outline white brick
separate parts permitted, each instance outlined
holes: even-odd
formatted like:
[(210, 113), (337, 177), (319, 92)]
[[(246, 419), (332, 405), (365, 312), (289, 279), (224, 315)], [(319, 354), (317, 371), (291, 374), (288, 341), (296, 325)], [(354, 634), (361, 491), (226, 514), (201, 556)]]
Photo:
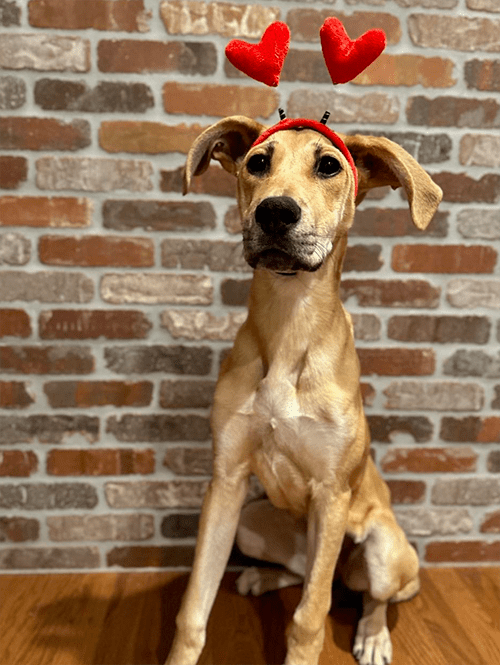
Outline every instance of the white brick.
[(500, 280), (479, 280), (461, 278), (452, 280), (448, 283), (446, 297), (449, 303), (454, 307), (471, 309), (477, 307), (483, 307), (491, 309), (500, 309)]
[(216, 340), (233, 341), (239, 328), (246, 319), (247, 316), (246, 312), (231, 312), (223, 316), (217, 316), (209, 312), (201, 310), (167, 310), (162, 313), (161, 320), (161, 325), (166, 328), (174, 338), (182, 338), (194, 340)]
[(87, 72), (90, 67), (90, 46), (88, 41), (79, 37), (39, 34), (4, 34), (0, 34), (0, 67), (13, 70), (28, 69), (43, 71), (62, 71)]
[(106, 301), (114, 304), (129, 303), (152, 304), (166, 304), (207, 305), (212, 303), (213, 297), (213, 289), (212, 280), (207, 276), (203, 275), (156, 273), (114, 273), (104, 275), (101, 282), (101, 297)]

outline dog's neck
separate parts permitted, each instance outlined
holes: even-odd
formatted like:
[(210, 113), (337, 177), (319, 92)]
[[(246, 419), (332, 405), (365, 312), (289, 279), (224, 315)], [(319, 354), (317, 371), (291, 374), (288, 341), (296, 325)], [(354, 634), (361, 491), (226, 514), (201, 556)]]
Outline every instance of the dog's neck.
[(342, 264), (348, 239), (344, 236), (336, 240), (334, 248), (321, 267), (316, 272), (299, 272), (295, 275), (282, 275), (266, 270), (255, 270), (250, 294), (248, 322), (259, 342), (259, 349), (265, 371), (272, 366), (287, 366), (286, 371), (290, 371), (290, 367), (295, 365), (300, 366), (310, 349), (325, 344), (324, 331), (328, 330), (342, 339), (347, 333), (346, 319), (339, 295)]

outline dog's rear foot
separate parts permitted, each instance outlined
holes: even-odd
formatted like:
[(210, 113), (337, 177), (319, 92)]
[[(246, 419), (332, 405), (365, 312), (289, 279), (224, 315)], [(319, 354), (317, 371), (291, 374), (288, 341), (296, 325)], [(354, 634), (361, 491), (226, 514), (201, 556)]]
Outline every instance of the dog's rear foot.
[(238, 592), (242, 595), (246, 595), (250, 593), (257, 596), (267, 592), (293, 585), (301, 583), (303, 578), (288, 571), (283, 569), (264, 568), (250, 567), (243, 571), (236, 582)]
[(354, 644), (353, 654), (358, 661), (360, 665), (389, 665), (392, 660), (392, 646), (389, 631), (385, 626), (375, 635), (366, 634), (361, 620), (359, 625)]

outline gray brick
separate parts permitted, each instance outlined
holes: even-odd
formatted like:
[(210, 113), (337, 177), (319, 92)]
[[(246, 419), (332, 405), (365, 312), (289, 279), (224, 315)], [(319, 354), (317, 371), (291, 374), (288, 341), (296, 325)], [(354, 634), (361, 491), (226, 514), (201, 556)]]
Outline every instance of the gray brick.
[(500, 378), (500, 352), (497, 357), (486, 354), (484, 351), (468, 350), (463, 349), (457, 351), (443, 363), (443, 371), (444, 375), (460, 376), (464, 377), (469, 376), (475, 376), (489, 378)]
[(30, 443), (38, 439), (42, 443), (60, 444), (68, 441), (72, 436), (84, 437), (88, 443), (94, 443), (99, 440), (99, 418), (85, 415), (51, 415), (11, 416), (0, 416), (0, 444)]
[(98, 503), (97, 490), (89, 484), (81, 483), (66, 483), (54, 484), (32, 483), (34, 484), (0, 485), (0, 507), (7, 509), (42, 510), (94, 508)]
[(103, 223), (105, 227), (122, 231), (140, 228), (146, 231), (185, 231), (201, 229), (215, 229), (215, 212), (212, 205), (206, 202), (149, 201), (108, 200), (103, 205)]
[(0, 274), (0, 300), (11, 302), (18, 300), (29, 302), (36, 301), (47, 303), (62, 303), (66, 302), (85, 303), (93, 299), (94, 291), (94, 285), (92, 280), (83, 273), (59, 272), (52, 271), (31, 273), (16, 271), (5, 271)]
[(200, 508), (207, 485), (207, 481), (175, 480), (171, 481), (108, 482), (105, 487), (106, 499), (111, 508), (148, 508), (153, 509), (176, 508)]
[(116, 81), (100, 82), (93, 88), (89, 88), (84, 81), (68, 81), (49, 79), (41, 79), (36, 82), (34, 90), (35, 103), (45, 110), (65, 110), (70, 111), (110, 113), (114, 112), (131, 113), (143, 113), (154, 106), (154, 99), (151, 89), (144, 83), (132, 83)]
[(432, 491), (432, 503), (436, 505), (472, 505), (477, 506), (497, 504), (500, 503), (500, 479), (496, 478), (477, 478), (440, 479), (435, 482)]
[(7, 570), (70, 569), (87, 569), (98, 568), (100, 564), (100, 555), (97, 548), (85, 547), (77, 548), (15, 548), (0, 550), (0, 569)]
[(180, 513), (178, 514), (174, 514), (164, 517), (161, 524), (161, 534), (167, 538), (183, 538), (196, 537), (198, 532), (199, 518), (199, 513)]
[(0, 110), (14, 110), (20, 108), (25, 104), (26, 98), (26, 86), (23, 80), (10, 76), (2, 76), (0, 79)]
[(136, 346), (120, 346), (105, 348), (104, 353), (106, 365), (111, 371), (124, 374), (160, 372), (165, 373), (197, 375), (205, 375), (210, 372), (212, 364), (212, 350), (208, 347), (167, 346), (159, 345), (147, 346), (140, 345)]
[(150, 162), (142, 160), (112, 159), (83, 157), (44, 157), (36, 160), (36, 185), (43, 190), (67, 190), (101, 192), (106, 192), (123, 189), (132, 192), (145, 192), (153, 189), (151, 178), (153, 174), (153, 168)]
[(11, 0), (0, 0), (0, 23), (3, 27), (18, 26), (20, 25), (21, 10), (15, 1)]
[(146, 540), (154, 536), (154, 516), (145, 514), (110, 514), (108, 515), (73, 515), (51, 516), (47, 517), (47, 524), (49, 531), (49, 536), (52, 541), (113, 541)]
[(106, 432), (113, 435), (117, 440), (128, 443), (151, 442), (155, 443), (185, 441), (206, 441), (210, 439), (210, 423), (207, 417), (195, 415), (125, 415), (119, 418), (112, 416), (107, 420)]

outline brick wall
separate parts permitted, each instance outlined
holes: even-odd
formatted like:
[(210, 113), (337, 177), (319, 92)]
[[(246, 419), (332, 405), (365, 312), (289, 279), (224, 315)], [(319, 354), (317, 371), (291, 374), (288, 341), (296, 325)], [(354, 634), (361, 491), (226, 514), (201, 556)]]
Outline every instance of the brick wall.
[[(195, 193), (184, 199), (180, 193), (180, 171), (188, 146), (201, 129), (226, 114), (243, 113), (274, 124), (279, 104), (292, 116), (320, 117), (327, 107), (332, 111), (331, 125), (345, 132), (382, 133), (401, 144), (425, 166), (444, 190), (444, 202), (427, 232), (415, 231), (399, 192), (378, 191), (362, 204), (352, 231), (342, 293), (354, 317), (366, 405), (377, 461), (389, 482), (399, 517), (426, 564), (500, 561), (500, 280), (498, 254), (500, 247), (500, 5), (498, 0), (344, 0), (317, 2), (282, 0), (260, 4), (137, 0), (0, 0), (0, 567), (3, 571), (188, 565), (191, 560), (199, 507), (210, 469), (208, 412), (219, 363), (242, 319), (250, 274), (242, 259), (231, 177), (214, 165), (195, 185)], [(351, 84), (332, 89), (319, 49), (318, 30), (326, 15), (340, 15), (352, 37), (372, 27), (384, 27), (389, 40), (385, 55)], [(279, 90), (270, 90), (243, 77), (224, 60), (223, 49), (230, 37), (255, 38), (277, 17), (289, 22), (293, 39)]]

